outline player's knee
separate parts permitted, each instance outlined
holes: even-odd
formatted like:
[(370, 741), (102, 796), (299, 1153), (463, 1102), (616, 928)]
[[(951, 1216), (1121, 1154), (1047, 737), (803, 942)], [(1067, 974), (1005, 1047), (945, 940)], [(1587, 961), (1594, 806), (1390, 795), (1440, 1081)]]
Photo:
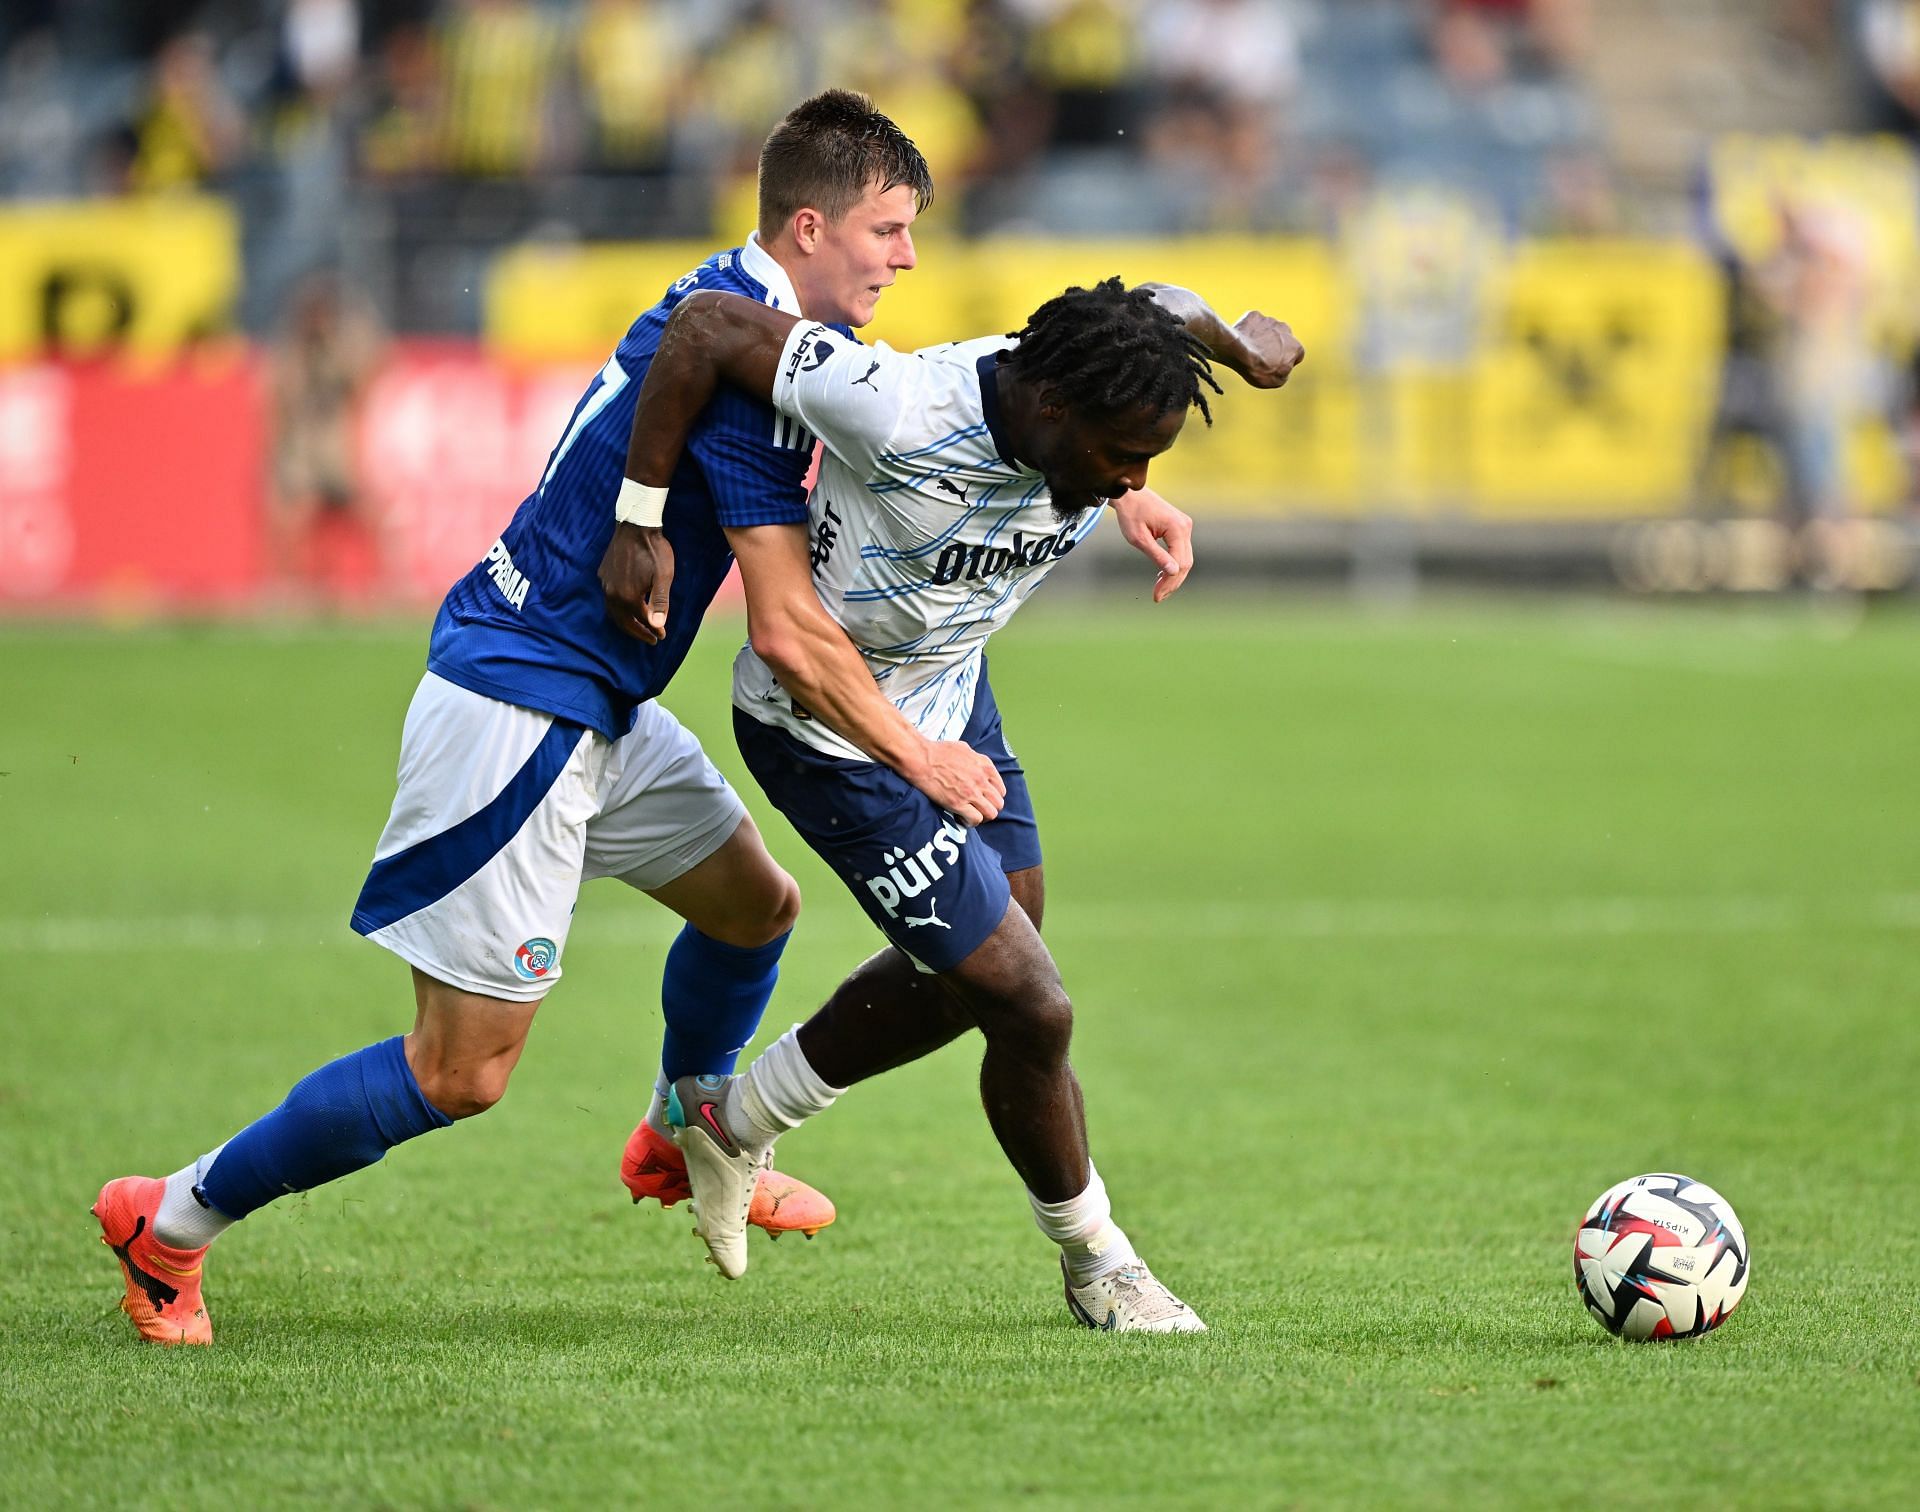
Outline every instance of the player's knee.
[(999, 1017), (999, 1038), (1012, 1040), (1023, 1056), (1032, 1061), (1049, 1064), (1064, 1063), (1068, 1056), (1073, 1024), (1072, 1003), (1057, 978), (1050, 982), (1043, 982), (1023, 991), (1007, 1005), (1007, 1011)]
[(504, 1098), (511, 1072), (511, 1065), (490, 1061), (477, 1066), (446, 1063), (435, 1063), (414, 1069), (416, 1080), (428, 1102), (446, 1116), (457, 1121), (486, 1112)]
[(753, 944), (767, 944), (789, 932), (798, 921), (801, 905), (801, 893), (797, 882), (783, 871), (778, 871), (778, 881), (768, 889), (762, 917), (759, 923), (760, 938)]
[(744, 949), (753, 949), (769, 944), (789, 932), (797, 922), (802, 904), (798, 883), (780, 868), (772, 867), (753, 890), (736, 895), (723, 917), (697, 925), (703, 932), (725, 944)]

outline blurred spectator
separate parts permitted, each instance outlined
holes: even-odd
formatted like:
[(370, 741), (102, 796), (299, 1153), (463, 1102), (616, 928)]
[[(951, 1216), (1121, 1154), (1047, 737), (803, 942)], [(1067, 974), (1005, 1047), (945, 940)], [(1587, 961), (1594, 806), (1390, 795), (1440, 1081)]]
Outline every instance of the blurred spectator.
[(380, 177), (404, 177), (428, 171), (438, 165), (441, 84), (438, 54), (426, 26), (408, 25), (391, 29), (380, 44), (371, 107), (359, 141), (360, 161), (367, 171)]
[(245, 118), (219, 75), (213, 40), (204, 33), (186, 32), (165, 43), (155, 61), (150, 94), (132, 125), (133, 148), (127, 187), (145, 192), (201, 187), (237, 163), (248, 137)]
[(0, 55), (19, 42), (36, 37), (46, 40), (53, 40), (59, 0), (10, 0), (9, 4), (0, 8)]
[(1146, 149), (1171, 189), (1181, 193), (1193, 210), (1181, 218), (1191, 229), (1258, 227), (1265, 219), (1261, 211), (1278, 177), (1286, 109), (1300, 78), (1299, 39), (1289, 13), (1273, 0), (1172, 0), (1153, 7), (1144, 26), (1143, 44), (1158, 97), (1146, 133)]
[(1027, 68), (1053, 102), (1049, 142), (1056, 147), (1126, 147), (1121, 137), (1135, 123), (1142, 69), (1136, 46), (1134, 6), (1129, 0), (1016, 0), (1031, 27), (1027, 48)]
[(285, 590), (297, 596), (312, 594), (333, 605), (365, 597), (379, 588), (383, 569), (378, 525), (359, 483), (356, 436), (361, 400), (380, 360), (384, 339), (368, 305), (330, 272), (312, 274), (297, 286), (268, 355), (273, 447), (269, 542), (276, 574)]
[(282, 21), (282, 48), (288, 69), (299, 92), (312, 99), (328, 102), (339, 97), (353, 81), (357, 66), (360, 40), (358, 12), (354, 0), (289, 0)]
[(734, 236), (757, 223), (756, 177), (759, 148), (768, 130), (806, 91), (804, 60), (795, 44), (794, 21), (784, 0), (750, 0), (701, 63), (695, 111), (695, 130), (707, 138), (705, 150), (716, 186), (714, 225), (721, 235)]
[(902, 124), (927, 160), (939, 191), (922, 229), (934, 229), (951, 223), (965, 201), (968, 186), (984, 166), (981, 118), (962, 83), (964, 11), (950, 0), (852, 0), (825, 8), (818, 29), (819, 79), (870, 95), (878, 108)]
[(339, 262), (352, 221), (351, 187), (354, 165), (350, 104), (358, 78), (360, 50), (359, 16), (354, 0), (288, 0), (275, 40), (274, 69), (266, 95), (276, 106), (258, 166), (260, 197), (255, 206), (255, 231), (244, 298), (251, 326), (258, 328), (282, 307), (292, 283), (315, 266)]
[(704, 60), (701, 72), (700, 104), (703, 114), (725, 138), (730, 156), (757, 160), (758, 147), (770, 123), (779, 120), (795, 99), (804, 96), (807, 82), (803, 53), (796, 43), (796, 20), (784, 0), (749, 0)]
[(1237, 109), (1271, 113), (1293, 94), (1300, 77), (1300, 44), (1294, 19), (1276, 0), (1166, 0), (1150, 8), (1143, 27), (1143, 44), (1152, 76), (1170, 86), (1198, 89)]
[(1487, 307), (1487, 298), (1506, 251), (1498, 215), (1472, 197), (1430, 185), (1388, 183), (1377, 188), (1346, 223), (1343, 251), (1359, 304), (1354, 356), (1360, 383), (1364, 464), (1369, 491), (1408, 507), (1459, 495), (1465, 477), (1469, 377)]
[(443, 166), (455, 173), (478, 176), (527, 174), (543, 166), (549, 139), (549, 108), (561, 55), (559, 31), (542, 10), (525, 0), (455, 0), (439, 36), (443, 81)]
[(581, 104), (588, 122), (588, 162), (596, 168), (624, 172), (660, 173), (669, 166), (670, 138), (675, 119), (683, 109), (690, 49), (686, 32), (678, 17), (656, 0), (587, 0), (575, 44), (575, 64), (581, 84)]
[(1810, 199), (1780, 203), (1781, 236), (1774, 256), (1757, 271), (1757, 287), (1780, 320), (1771, 359), (1781, 403), (1792, 508), (1799, 521), (1844, 519), (1853, 513), (1848, 496), (1845, 445), (1853, 422), (1864, 411), (1870, 379), (1871, 355), (1866, 319), (1869, 284), (1867, 233), (1861, 218), (1843, 203)]
[(1545, 165), (1544, 192), (1531, 228), (1544, 236), (1596, 238), (1626, 234), (1627, 220), (1611, 165), (1603, 155), (1593, 150), (1568, 150), (1551, 155)]
[(1920, 349), (1916, 349), (1909, 358), (1898, 398), (1896, 423), (1901, 455), (1906, 471), (1906, 487), (1903, 506), (1910, 519), (1920, 524)]
[(25, 33), (0, 58), (0, 194), (23, 197), (47, 197), (71, 192), (82, 138), (80, 111), (62, 88), (61, 54), (51, 26)]
[(953, 43), (949, 63), (956, 87), (965, 95), (982, 129), (974, 160), (974, 175), (981, 180), (1012, 179), (1026, 174), (1044, 151), (1053, 116), (1050, 100), (1027, 66), (1026, 25), (1007, 0), (967, 0), (963, 23)]
[(1893, 121), (1909, 132), (1920, 131), (1920, 0), (1864, 0), (1859, 9), (1856, 25), (1861, 50), (1875, 82), (1884, 94)]
[(1590, 18), (1586, 0), (1430, 0), (1429, 36), (1436, 64), (1449, 82), (1468, 93), (1484, 89), (1515, 75), (1548, 75), (1574, 71), (1586, 55), (1590, 38)]

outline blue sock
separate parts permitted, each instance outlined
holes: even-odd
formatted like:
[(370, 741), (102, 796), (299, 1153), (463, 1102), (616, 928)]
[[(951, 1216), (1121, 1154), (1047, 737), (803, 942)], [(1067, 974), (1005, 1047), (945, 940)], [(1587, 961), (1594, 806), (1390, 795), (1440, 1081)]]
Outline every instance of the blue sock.
[(760, 947), (742, 948), (716, 941), (687, 924), (668, 952), (662, 983), (662, 1008), (666, 1024), (660, 1067), (668, 1081), (690, 1074), (729, 1074), (739, 1054), (758, 1027), (777, 980), (779, 960), (791, 932)]
[(280, 1105), (226, 1142), (196, 1191), (220, 1213), (237, 1220), (286, 1193), (308, 1190), (379, 1161), (390, 1147), (453, 1122), (425, 1099), (405, 1058), (403, 1037), (395, 1036), (328, 1063), (298, 1082)]

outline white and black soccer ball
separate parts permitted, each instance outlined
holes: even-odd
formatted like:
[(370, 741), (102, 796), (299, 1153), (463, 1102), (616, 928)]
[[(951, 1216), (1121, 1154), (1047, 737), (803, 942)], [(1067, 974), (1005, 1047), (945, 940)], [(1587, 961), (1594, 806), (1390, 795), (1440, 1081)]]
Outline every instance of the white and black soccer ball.
[(1730, 1204), (1710, 1187), (1680, 1174), (1655, 1173), (1633, 1177), (1606, 1190), (1587, 1211), (1574, 1240), (1573, 1271), (1580, 1299), (1594, 1318), (1612, 1333), (1634, 1341), (1698, 1336), (1714, 1330), (1732, 1313), (1744, 1294), (1749, 1277), (1749, 1253), (1743, 1229)]

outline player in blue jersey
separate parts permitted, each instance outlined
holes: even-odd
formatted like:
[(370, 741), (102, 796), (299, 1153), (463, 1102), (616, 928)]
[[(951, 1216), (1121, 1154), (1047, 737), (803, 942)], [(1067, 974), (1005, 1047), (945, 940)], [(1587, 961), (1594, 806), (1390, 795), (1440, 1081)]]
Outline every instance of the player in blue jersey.
[[(540, 1001), (559, 978), (575, 897), (584, 878), (618, 877), (687, 920), (667, 956), (662, 992), (666, 1030), (657, 1089), (688, 1073), (725, 1074), (759, 1023), (800, 898), (739, 801), (694, 740), (658, 702), (734, 556), (742, 567), (753, 637), (823, 719), (922, 794), (971, 823), (997, 814), (1005, 787), (992, 762), (959, 741), (928, 741), (875, 688), (863, 661), (813, 594), (807, 556), (805, 477), (813, 439), (761, 399), (718, 394), (694, 427), (683, 459), (662, 489), (638, 494), (623, 479), (636, 396), (673, 307), (694, 290), (715, 289), (846, 329), (870, 321), (881, 291), (916, 262), (909, 226), (932, 190), (924, 159), (892, 123), (860, 97), (833, 90), (798, 107), (770, 136), (762, 156), (758, 234), (687, 273), (631, 330), (582, 396), (536, 487), (480, 563), (449, 592), (432, 630), (427, 671), (406, 717), (394, 805), (351, 922), (411, 965), (416, 1012), (412, 1030), (323, 1065), (295, 1085), (278, 1107), (168, 1178), (126, 1177), (107, 1183), (93, 1208), (126, 1280), (125, 1308), (143, 1336), (165, 1343), (211, 1342), (200, 1279), (206, 1246), (227, 1226), (285, 1193), (310, 1189), (379, 1160), (390, 1147), (488, 1109), (502, 1096)], [(647, 550), (658, 525), (679, 566), (672, 624), (609, 618), (597, 570), (625, 549)], [(681, 1153), (663, 1136), (659, 1095), (629, 1145), (622, 1173), (634, 1193), (671, 1201), (687, 1189)], [(816, 1226), (832, 1217), (823, 1197), (790, 1178), (760, 1205), (768, 1227)]]
[[(691, 1175), (698, 1231), (724, 1275), (743, 1273), (751, 1182), (780, 1134), (829, 1106), (848, 1086), (933, 1051), (973, 1026), (984, 1036), (981, 1095), (996, 1137), (1026, 1185), (1037, 1224), (1059, 1247), (1067, 1304), (1080, 1323), (1113, 1331), (1197, 1332), (1205, 1325), (1144, 1266), (1118, 1225), (1088, 1150), (1081, 1091), (1067, 1058), (1073, 1015), (1054, 961), (1037, 932), (1045, 898), (1038, 830), (1023, 771), (1008, 746), (986, 672), (985, 643), (1116, 500), (1138, 497), (1153, 459), (1174, 444), (1191, 406), (1206, 414), (1211, 359), (1261, 387), (1278, 388), (1305, 354), (1284, 324), (1252, 311), (1230, 328), (1186, 290), (1108, 282), (1049, 300), (1019, 333), (905, 353), (855, 346), (824, 327), (722, 296), (692, 299), (670, 321), (636, 411), (629, 475), (641, 483), (668, 477), (691, 419), (722, 376), (818, 432), (827, 450), (811, 504), (818, 593), (864, 654), (876, 682), (929, 739), (959, 739), (996, 761), (1008, 788), (1000, 813), (971, 829), (821, 723), (750, 644), (736, 659), (734, 697), (739, 748), (765, 793), (840, 877), (890, 943), (843, 984), (813, 1018), (771, 1045), (741, 1077), (687, 1076), (673, 1086), (668, 1110)], [(618, 606), (646, 597), (648, 584), (616, 578), (608, 587)]]

